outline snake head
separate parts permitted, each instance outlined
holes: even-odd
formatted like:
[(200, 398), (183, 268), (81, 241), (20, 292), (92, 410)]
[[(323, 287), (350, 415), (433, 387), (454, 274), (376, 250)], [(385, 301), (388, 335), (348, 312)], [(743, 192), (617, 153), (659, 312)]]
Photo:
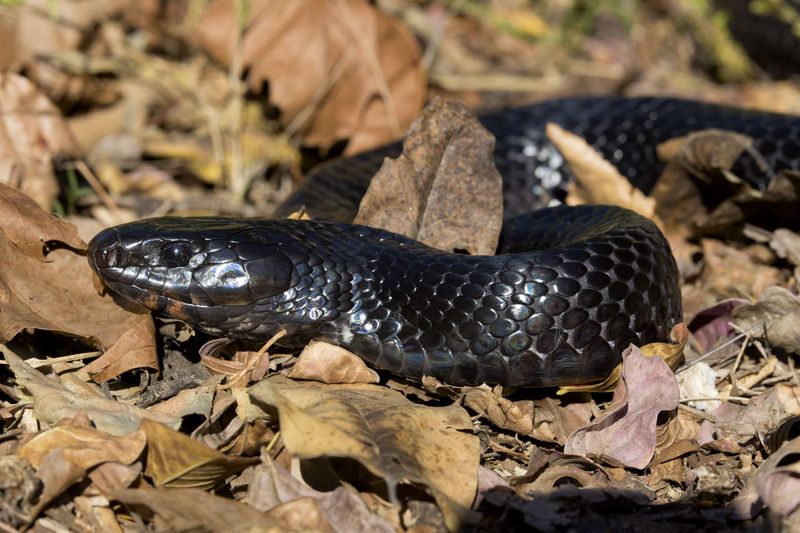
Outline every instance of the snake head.
[(216, 312), (231, 315), (230, 308), (243, 307), (281, 295), (291, 287), (296, 274), (291, 260), (281, 250), (281, 243), (291, 237), (281, 232), (253, 232), (253, 225), (246, 221), (213, 217), (193, 218), (163, 217), (129, 223), (102, 230), (89, 244), (88, 261), (107, 286), (116, 292), (162, 314), (186, 320)]

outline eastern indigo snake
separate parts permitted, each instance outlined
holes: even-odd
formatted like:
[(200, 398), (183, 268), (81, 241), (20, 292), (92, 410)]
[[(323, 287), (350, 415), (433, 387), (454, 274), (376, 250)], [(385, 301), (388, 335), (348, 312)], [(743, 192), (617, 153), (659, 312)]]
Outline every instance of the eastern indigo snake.
[[(213, 335), (262, 342), (282, 328), (289, 334), (280, 341), (289, 346), (301, 346), (314, 337), (345, 346), (374, 366), (416, 379), (427, 374), (451, 384), (496, 383), (517, 386), (546, 386), (602, 380), (618, 362), (625, 347), (667, 339), (671, 326), (682, 319), (677, 269), (667, 242), (653, 223), (625, 209), (605, 206), (531, 208), (562, 198), (571, 173), (560, 153), (545, 139), (544, 124), (550, 120), (584, 137), (638, 187), (649, 192), (663, 167), (656, 154), (657, 144), (700, 129), (719, 128), (748, 134), (772, 171), (800, 168), (800, 119), (666, 98), (573, 98), (483, 116), (482, 122), (497, 137), (496, 164), (504, 177), (505, 223), (497, 256), (468, 256), (437, 251), (407, 238), (384, 231), (347, 224), (384, 156), (400, 152), (397, 144), (321, 167), (284, 207), (284, 211), (304, 203), (312, 215), (335, 222), (250, 219), (164, 217), (121, 225), (99, 233), (89, 245), (89, 262), (112, 290), (144, 304), (158, 314), (184, 320)], [(758, 187), (766, 183), (765, 171), (744, 159), (732, 170)]]

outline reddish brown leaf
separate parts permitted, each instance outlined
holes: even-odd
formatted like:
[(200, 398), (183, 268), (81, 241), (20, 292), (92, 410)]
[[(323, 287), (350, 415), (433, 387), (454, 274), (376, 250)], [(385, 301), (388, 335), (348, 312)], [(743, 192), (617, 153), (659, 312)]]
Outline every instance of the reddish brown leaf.
[(110, 296), (100, 296), (93, 284), (94, 276), (85, 258), (72, 251), (58, 249), (43, 257), (42, 246), (46, 240), (59, 240), (76, 248), (85, 248), (85, 244), (78, 238), (74, 226), (64, 222), (39, 209), (31, 200), (12, 188), (0, 184), (0, 278), (0, 339), (7, 342), (22, 329), (29, 327), (59, 331), (79, 336), (101, 347), (110, 347), (141, 318), (117, 305)]
[[(268, 83), (270, 100), (281, 109), (281, 121), (291, 130), (302, 133), (308, 143), (326, 148), (335, 142), (350, 138), (346, 153), (355, 153), (400, 137), (424, 104), (426, 83), (419, 47), (411, 33), (395, 19), (375, 9), (365, 0), (257, 0), (250, 2), (242, 45), (242, 64), (248, 71), (248, 85), (258, 92)], [(239, 31), (234, 0), (217, 0), (211, 5), (197, 29), (198, 41), (211, 55), (229, 65), (236, 51), (235, 44)]]
[(421, 241), (436, 248), (447, 250), (464, 249), (473, 254), (489, 255), (495, 253), (502, 220), (502, 179), (494, 164), (494, 138), (462, 105), (435, 99), (412, 125), (404, 144), (403, 153), (397, 160), (388, 160), (372, 181), (354, 222), (395, 232)]

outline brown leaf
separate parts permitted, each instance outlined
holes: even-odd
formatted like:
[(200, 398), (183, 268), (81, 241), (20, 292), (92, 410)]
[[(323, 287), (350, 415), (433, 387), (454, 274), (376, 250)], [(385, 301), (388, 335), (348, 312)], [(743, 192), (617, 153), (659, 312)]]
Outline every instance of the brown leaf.
[(503, 388), (499, 386), (491, 387), (484, 384), (477, 387), (465, 387), (463, 390), (465, 406), (488, 419), (493, 424), (498, 427), (510, 430), (515, 433), (529, 435), (533, 433), (534, 411), (534, 403), (529, 400), (511, 401), (503, 396)]
[(73, 426), (60, 426), (34, 436), (18, 450), (17, 455), (27, 460), (35, 468), (44, 485), (43, 494), (33, 514), (37, 513), (69, 487), (86, 476), (86, 471), (101, 464), (112, 462), (125, 465), (132, 463), (141, 455), (145, 442), (143, 433), (136, 432), (123, 436), (114, 436), (92, 428), (72, 425)]
[[(260, 91), (268, 83), (270, 101), (281, 110), (281, 122), (291, 130), (303, 133), (307, 143), (327, 148), (337, 141), (349, 138), (346, 154), (353, 154), (400, 137), (424, 104), (426, 81), (419, 48), (414, 37), (401, 23), (374, 8), (365, 0), (257, 0), (250, 2), (245, 29), (241, 43), (241, 63), (248, 71), (248, 83), (254, 91)], [(234, 61), (239, 24), (233, 0), (217, 0), (209, 8), (196, 30), (199, 44), (214, 57), (227, 65)]]
[(361, 358), (341, 347), (318, 341), (311, 341), (302, 351), (294, 365), (286, 376), (293, 379), (314, 380), (329, 384), (376, 383), (380, 381), (378, 374), (367, 366)]
[(717, 439), (728, 439), (740, 444), (748, 442), (757, 436), (766, 436), (773, 432), (785, 421), (800, 414), (800, 387), (786, 384), (778, 384), (763, 395), (755, 397), (745, 406), (735, 411), (732, 416), (726, 417), (717, 416), (715, 427)]
[(11, 371), (15, 374), (18, 384), (31, 393), (34, 400), (34, 418), (53, 426), (64, 418), (72, 418), (81, 413), (87, 416), (99, 430), (115, 435), (123, 435), (136, 431), (142, 418), (150, 418), (176, 427), (180, 425), (180, 418), (143, 409), (107, 398), (98, 390), (93, 394), (72, 386), (67, 376), (61, 378), (62, 382), (47, 378), (41, 373), (33, 368), (6, 347), (0, 346), (5, 359), (9, 364)]
[(701, 277), (702, 282), (706, 290), (719, 298), (742, 297), (756, 297), (769, 287), (775, 285), (784, 284), (786, 277), (783, 272), (773, 267), (760, 264), (744, 251), (736, 249), (716, 240), (708, 239), (703, 239), (701, 243), (706, 264)]
[(229, 457), (173, 429), (145, 418), (140, 425), (147, 437), (147, 460), (145, 473), (152, 478), (155, 485), (176, 488), (193, 488), (210, 489), (230, 475), (239, 472), (254, 462), (254, 458)]
[(655, 200), (647, 197), (630, 183), (612, 164), (607, 161), (581, 137), (564, 129), (555, 123), (548, 123), (546, 127), (547, 136), (564, 156), (575, 174), (576, 178), (568, 187), (568, 194), (566, 202), (569, 205), (594, 204), (605, 204), (616, 205), (630, 209), (660, 224), (655, 215)]
[(402, 234), (443, 250), (463, 249), (473, 254), (487, 255), (495, 253), (502, 220), (502, 179), (494, 164), (494, 138), (462, 105), (435, 99), (412, 125), (404, 142), (403, 153), (397, 160), (387, 160), (373, 180), (361, 204), (355, 223), (381, 228)]
[(60, 112), (28, 79), (11, 72), (0, 73), (0, 182), (18, 188), (28, 195), (41, 207), (49, 209), (58, 194), (58, 186), (52, 170), (53, 156), (64, 154), (78, 154), (78, 148)]
[(62, 459), (73, 463), (82, 469), (87, 470), (99, 464), (106, 462), (115, 462), (127, 465), (133, 463), (141, 454), (145, 445), (145, 436), (143, 432), (138, 431), (122, 436), (115, 436), (90, 427), (74, 426), (60, 426), (36, 435), (22, 446), (17, 453), (31, 463), (35, 468), (39, 468), (49, 453), (57, 449), (62, 451)]
[(286, 528), (285, 524), (267, 513), (260, 512), (247, 505), (213, 495), (198, 489), (139, 488), (122, 490), (109, 495), (110, 498), (132, 507), (142, 506), (156, 513), (165, 526), (162, 530), (173, 531), (209, 531), (214, 533), (241, 532), (250, 532), (279, 533), (292, 530)]
[(112, 379), (129, 370), (139, 368), (150, 368), (158, 371), (159, 367), (155, 341), (155, 329), (151, 314), (137, 315), (137, 320), (131, 324), (130, 329), (123, 333), (116, 342), (101, 357), (94, 360), (79, 371), (81, 375), (91, 376), (92, 380), (98, 383), (103, 383)]
[(745, 331), (763, 322), (767, 327), (767, 336), (771, 345), (791, 353), (800, 353), (800, 331), (797, 326), (800, 321), (800, 298), (784, 288), (777, 286), (773, 286), (764, 291), (756, 304), (737, 307), (732, 313), (736, 325)]
[(675, 410), (679, 399), (679, 389), (674, 375), (661, 357), (645, 357), (637, 347), (631, 346), (623, 352), (623, 367), (620, 381), (609, 409), (595, 421), (571, 434), (564, 447), (565, 453), (578, 454), (590, 454), (596, 456), (608, 456), (630, 467), (643, 469), (651, 461), (656, 445), (656, 423), (659, 412)]
[(58, 249), (43, 257), (42, 246), (46, 240), (58, 240), (76, 248), (86, 248), (85, 244), (78, 238), (74, 226), (59, 220), (45, 212), (13, 188), (0, 185), (0, 309), (0, 339), (6, 342), (22, 329), (29, 327), (63, 332), (76, 335), (102, 347), (110, 347), (136, 322), (141, 320), (140, 316), (129, 312), (117, 305), (110, 296), (100, 296), (93, 285), (93, 274), (85, 258), (71, 251)]
[(469, 415), (459, 406), (432, 408), (414, 405), (397, 392), (369, 385), (308, 386), (302, 383), (293, 383), (283, 378), (269, 378), (250, 388), (250, 395), (254, 402), (276, 407), (279, 413), (282, 438), (288, 450), (300, 458), (345, 457), (356, 459), (370, 471), (386, 481), (391, 499), (395, 500), (396, 485), (401, 482), (417, 483), (429, 488), (436, 499), (450, 529), (456, 529), (459, 523), (473, 517), (468, 510), (475, 497), (479, 449), (477, 437), (469, 433), (472, 427)]
[(731, 504), (735, 518), (742, 520), (753, 518), (765, 506), (783, 516), (787, 516), (795, 511), (800, 504), (800, 461), (796, 460), (800, 452), (800, 437), (784, 443), (778, 451), (767, 458), (759, 467), (736, 498)]
[(347, 486), (340, 486), (330, 492), (319, 492), (297, 479), (282, 467), (274, 463), (268, 455), (263, 457), (264, 464), (257, 466), (254, 476), (248, 488), (247, 503), (261, 511), (268, 511), (282, 504), (302, 498), (312, 498), (334, 531), (364, 531), (389, 533), (395, 530), (386, 520), (370, 512), (365, 503), (353, 489)]

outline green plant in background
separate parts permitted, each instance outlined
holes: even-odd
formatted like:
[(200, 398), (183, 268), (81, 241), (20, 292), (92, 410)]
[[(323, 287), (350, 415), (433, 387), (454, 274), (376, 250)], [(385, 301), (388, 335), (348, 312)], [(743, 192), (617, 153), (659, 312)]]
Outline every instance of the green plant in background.
[(53, 204), (53, 213), (62, 218), (66, 216), (77, 212), (77, 204), (80, 199), (93, 194), (93, 190), (89, 187), (81, 185), (78, 179), (75, 168), (70, 166), (65, 169), (66, 185), (64, 189), (64, 205), (57, 198)]
[(785, 0), (751, 0), (749, 7), (750, 11), (755, 14), (765, 16), (771, 16), (776, 18), (791, 26), (796, 36), (800, 37), (800, 8)]

